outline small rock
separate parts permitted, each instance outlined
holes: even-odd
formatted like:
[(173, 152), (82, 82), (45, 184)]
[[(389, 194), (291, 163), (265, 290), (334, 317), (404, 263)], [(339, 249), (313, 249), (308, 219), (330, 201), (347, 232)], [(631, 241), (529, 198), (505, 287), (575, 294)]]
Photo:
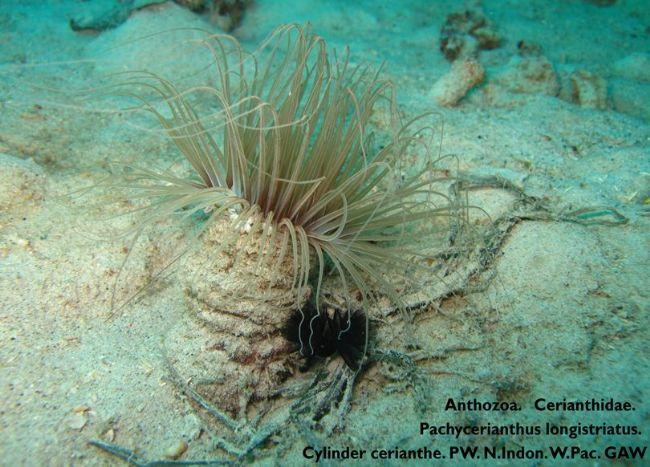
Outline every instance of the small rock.
[(171, 459), (177, 459), (181, 456), (186, 452), (188, 448), (188, 444), (185, 440), (181, 440), (169, 447), (165, 452), (165, 457)]
[(560, 87), (558, 79), (553, 67), (549, 60), (543, 56), (519, 57), (515, 56), (510, 61), (502, 73), (496, 76), (493, 81), (516, 93), (528, 93), (533, 94), (538, 93), (556, 96), (559, 92)]
[(125, 21), (131, 12), (132, 2), (111, 4), (104, 2), (92, 2), (80, 8), (80, 11), (71, 18), (69, 22), (70, 28), (74, 31), (91, 30), (95, 30), (99, 31), (116, 27)]
[(211, 21), (224, 31), (230, 32), (238, 27), (242, 20), (246, 10), (252, 2), (251, 0), (212, 0), (209, 5), (208, 9), (208, 13)]
[(617, 76), (628, 79), (644, 82), (650, 82), (650, 54), (638, 52), (627, 56), (614, 64), (614, 71)]
[(96, 425), (96, 433), (102, 438), (107, 441), (111, 442), (115, 440), (116, 433), (117, 429), (116, 426), (120, 417), (113, 415), (106, 419), (101, 420), (97, 420)]
[(66, 418), (66, 424), (68, 428), (81, 431), (86, 424), (87, 420), (84, 412), (74, 412)]
[(479, 50), (494, 49), (500, 45), (501, 38), (487, 18), (481, 12), (469, 10), (453, 13), (447, 16), (445, 22), (442, 27), (440, 37), (440, 49), (443, 54), (449, 61), (453, 61), (460, 57), (471, 57), (476, 55)]
[(71, 29), (75, 31), (90, 30), (95, 30), (100, 31), (117, 27), (125, 21), (133, 11), (155, 4), (163, 3), (167, 0), (126, 0), (118, 2), (88, 2), (79, 7), (80, 11), (71, 18), (69, 24)]
[(614, 109), (620, 112), (650, 121), (650, 107), (647, 102), (650, 102), (650, 83), (643, 83), (636, 81), (625, 79), (614, 79), (611, 83), (611, 98)]
[(607, 83), (603, 78), (588, 71), (584, 70), (579, 70), (572, 73), (563, 80), (560, 91), (560, 98), (579, 105), (586, 108), (603, 109), (607, 108)]
[(440, 106), (454, 106), (466, 95), (468, 91), (478, 84), (483, 80), (485, 73), (481, 64), (477, 61), (473, 59), (456, 60), (452, 65), (450, 71), (441, 77), (434, 85), (431, 91), (431, 96)]

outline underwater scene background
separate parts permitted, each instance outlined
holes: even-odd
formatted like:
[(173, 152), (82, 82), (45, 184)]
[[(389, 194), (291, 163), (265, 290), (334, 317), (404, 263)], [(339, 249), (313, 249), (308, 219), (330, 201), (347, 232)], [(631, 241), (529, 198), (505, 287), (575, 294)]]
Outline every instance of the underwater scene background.
[[(404, 0), (400, 1), (282, 0), (2, 0), (0, 12), (0, 465), (172, 465), (215, 464), (306, 465), (311, 463), (365, 465), (549, 465), (564, 459), (582, 465), (642, 465), (648, 459), (650, 366), (648, 293), (650, 176), (650, 4), (645, 0)], [(238, 202), (220, 211), (224, 188), (253, 205), (283, 207), (310, 237), (281, 237), (282, 224)], [(217, 169), (196, 155), (222, 152), (242, 157)], [(292, 153), (305, 156), (284, 164), (278, 177), (272, 163)], [(314, 195), (326, 180), (334, 191)], [(298, 89), (315, 99), (292, 99)], [(307, 228), (309, 213), (322, 216)]]

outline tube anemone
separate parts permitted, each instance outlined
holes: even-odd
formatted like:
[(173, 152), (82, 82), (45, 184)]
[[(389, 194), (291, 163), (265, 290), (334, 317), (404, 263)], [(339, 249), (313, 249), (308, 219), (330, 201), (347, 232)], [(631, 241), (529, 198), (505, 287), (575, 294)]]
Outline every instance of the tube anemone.
[[(213, 57), (214, 85), (181, 90), (172, 81), (148, 72), (128, 72), (122, 85), (142, 90), (135, 95), (143, 108), (154, 114), (191, 167), (190, 178), (144, 168), (133, 171), (130, 183), (150, 203), (140, 211), (142, 216), (135, 230), (137, 236), (147, 226), (177, 215), (194, 223), (195, 228), (186, 237), (189, 247), (167, 261), (171, 264), (183, 256), (185, 271), (181, 278), (191, 307), (219, 333), (219, 351), (225, 352), (231, 368), (222, 370), (228, 374), (244, 374), (243, 367), (256, 368), (242, 384), (250, 389), (249, 398), (265, 398), (271, 393), (271, 387), (292, 372), (286, 356), (292, 350), (283, 343), (281, 327), (291, 320), (292, 309), (300, 308), (311, 293), (316, 312), (302, 318), (300, 326), (307, 326), (321, 314), (320, 298), (325, 277), (336, 276), (344, 296), (359, 295), (363, 304), (377, 290), (399, 304), (399, 295), (386, 275), (391, 270), (403, 271), (417, 254), (411, 244), (418, 232), (412, 225), (451, 215), (453, 210), (449, 198), (433, 191), (429, 166), (404, 178), (398, 166), (409, 146), (421, 143), (417, 136), (419, 118), (404, 122), (396, 106), (392, 84), (380, 78), (380, 71), (366, 64), (351, 65), (348, 55), (332, 59), (322, 38), (294, 24), (277, 29), (255, 53), (247, 53), (231, 36), (211, 36), (202, 41)], [(373, 141), (368, 122), (380, 106), (388, 111), (391, 130), (383, 138), (381, 147)], [(221, 392), (215, 398), (232, 400), (231, 409), (236, 411), (236, 394)], [(259, 376), (261, 368), (273, 368), (269, 377)]]

